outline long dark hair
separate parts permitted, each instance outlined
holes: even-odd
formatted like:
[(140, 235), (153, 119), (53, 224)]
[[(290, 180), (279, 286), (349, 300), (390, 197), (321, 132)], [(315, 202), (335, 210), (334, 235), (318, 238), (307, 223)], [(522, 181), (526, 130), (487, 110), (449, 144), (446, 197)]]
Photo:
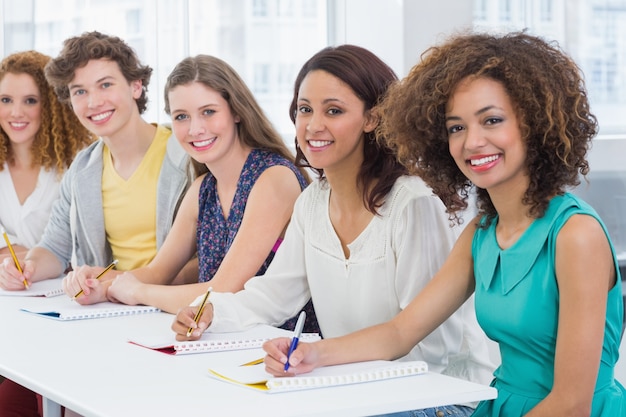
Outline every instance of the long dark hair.
[[(351, 45), (341, 45), (334, 47), (326, 47), (311, 57), (302, 67), (295, 81), (293, 97), (289, 110), (290, 119), (295, 123), (298, 94), (301, 84), (309, 72), (316, 70), (322, 70), (338, 78), (352, 89), (356, 96), (364, 102), (366, 110), (372, 110), (381, 102), (389, 86), (398, 80), (393, 70), (372, 52), (359, 46)], [(376, 213), (398, 177), (407, 173), (407, 169), (398, 162), (394, 153), (384, 142), (376, 140), (376, 133), (368, 132), (364, 134), (364, 159), (356, 180), (364, 193), (363, 198), (365, 205), (370, 212)], [(309, 168), (317, 172), (320, 178), (324, 177), (324, 171), (311, 166), (299, 146), (296, 139), (296, 165)]]

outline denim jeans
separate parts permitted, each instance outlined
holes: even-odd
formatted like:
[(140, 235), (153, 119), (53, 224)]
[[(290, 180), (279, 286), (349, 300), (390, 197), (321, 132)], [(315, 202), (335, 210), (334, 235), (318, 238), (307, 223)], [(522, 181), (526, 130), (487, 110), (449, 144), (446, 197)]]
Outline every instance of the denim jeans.
[(469, 417), (473, 413), (474, 409), (469, 407), (458, 405), (449, 405), (451, 406), (446, 406), (400, 412), (382, 415), (379, 417), (453, 417), (451, 416), (460, 417)]

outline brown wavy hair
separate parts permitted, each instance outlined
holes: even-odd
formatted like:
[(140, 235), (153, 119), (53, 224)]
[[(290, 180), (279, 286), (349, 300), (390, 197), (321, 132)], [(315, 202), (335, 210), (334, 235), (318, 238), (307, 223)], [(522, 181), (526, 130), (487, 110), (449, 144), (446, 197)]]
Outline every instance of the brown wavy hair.
[[(95, 140), (95, 136), (84, 127), (78, 120), (70, 107), (60, 102), (44, 76), (44, 68), (51, 58), (48, 56), (35, 51), (25, 51), (9, 55), (0, 62), (0, 81), (7, 74), (26, 74), (32, 77), (39, 90), (41, 109), (41, 125), (35, 136), (31, 149), (34, 166), (40, 166), (49, 169), (56, 169), (57, 173), (63, 173), (72, 161), (77, 152)], [(15, 160), (9, 138), (6, 132), (0, 128), (0, 170), (2, 170), (5, 162), (11, 163)]]
[(47, 65), (45, 73), (49, 83), (53, 85), (57, 95), (62, 102), (70, 102), (70, 95), (68, 86), (74, 77), (76, 69), (84, 67), (90, 60), (109, 60), (117, 63), (122, 74), (129, 83), (138, 80), (142, 82), (142, 95), (135, 100), (140, 114), (145, 112), (148, 100), (147, 91), (153, 69), (149, 66), (141, 64), (140, 60), (133, 49), (119, 37), (107, 35), (96, 31), (82, 33), (82, 35), (66, 39), (60, 54)]
[[(289, 109), (289, 115), (294, 125), (296, 116), (298, 95), (303, 80), (311, 71), (322, 70), (336, 77), (346, 84), (364, 104), (366, 111), (373, 110), (382, 100), (391, 84), (397, 82), (397, 77), (393, 70), (372, 52), (362, 47), (347, 44), (333, 47), (326, 47), (311, 57), (302, 67), (295, 81), (293, 97)], [(364, 159), (357, 178), (357, 184), (364, 191), (363, 200), (366, 208), (371, 212), (377, 214), (377, 208), (383, 204), (385, 197), (390, 191), (398, 177), (408, 173), (407, 169), (399, 163), (392, 149), (383, 141), (377, 141), (375, 131), (364, 133)], [(296, 137), (295, 141), (296, 151), (296, 161), (299, 166), (310, 168), (316, 172), (320, 178), (324, 178), (324, 171), (311, 166), (299, 146)]]
[[(233, 114), (238, 116), (240, 120), (237, 126), (240, 141), (248, 147), (268, 150), (282, 156), (291, 162), (295, 162), (294, 156), (265, 114), (263, 110), (248, 87), (235, 70), (226, 62), (216, 57), (202, 54), (194, 57), (187, 57), (177, 64), (168, 77), (164, 88), (165, 112), (170, 116), (169, 92), (174, 88), (181, 85), (186, 85), (197, 82), (219, 93), (228, 104)], [(206, 166), (192, 159), (193, 167), (198, 176), (209, 170)], [(304, 169), (299, 168), (305, 179), (309, 180), (308, 174)]]
[[(443, 201), (451, 218), (461, 222), (458, 211), (468, 207), (468, 195), (473, 186), (457, 166), (450, 154), (445, 122), (446, 106), (460, 81), (468, 77), (485, 77), (499, 82), (505, 89), (515, 109), (522, 137), (526, 144), (526, 164), (529, 185), (521, 202), (529, 206), (529, 215), (536, 217), (543, 216), (550, 200), (554, 195), (563, 194), (568, 186), (577, 186), (589, 170), (586, 155), (597, 132), (597, 118), (591, 113), (582, 73), (574, 61), (555, 44), (522, 31), (499, 35), (476, 33), (460, 33), (439, 46), (432, 47), (423, 54), (421, 62), (413, 67), (407, 77), (391, 89), (385, 102), (381, 107), (382, 121), (377, 130), (385, 142), (395, 149), (402, 163), (426, 181)], [(486, 190), (476, 189), (479, 213), (487, 215), (488, 224), (497, 213)]]

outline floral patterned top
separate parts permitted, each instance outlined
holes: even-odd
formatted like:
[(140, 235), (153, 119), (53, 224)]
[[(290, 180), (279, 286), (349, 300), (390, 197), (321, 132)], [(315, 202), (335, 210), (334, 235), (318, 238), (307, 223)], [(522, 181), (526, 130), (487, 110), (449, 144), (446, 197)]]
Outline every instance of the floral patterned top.
[[(209, 172), (203, 180), (199, 193), (199, 212), (197, 230), (198, 253), (199, 263), (199, 282), (205, 282), (211, 280), (217, 271), (228, 250), (232, 244), (241, 224), (249, 195), (251, 190), (260, 176), (267, 168), (277, 165), (282, 165), (291, 168), (296, 175), (303, 190), (306, 186), (307, 182), (298, 169), (290, 161), (279, 155), (266, 150), (253, 149), (250, 153), (241, 172), (235, 195), (227, 219), (223, 215), (217, 191), (217, 182), (214, 176)], [(256, 274), (260, 275), (264, 273), (272, 259), (277, 248), (276, 245)]]

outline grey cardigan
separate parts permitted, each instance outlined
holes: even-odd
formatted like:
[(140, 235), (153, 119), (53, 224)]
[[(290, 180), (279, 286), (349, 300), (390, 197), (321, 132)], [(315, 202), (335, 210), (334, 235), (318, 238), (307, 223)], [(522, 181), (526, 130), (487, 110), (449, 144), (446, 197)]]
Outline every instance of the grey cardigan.
[[(112, 262), (112, 252), (106, 237), (104, 223), (101, 180), (103, 165), (102, 158), (104, 145), (102, 140), (98, 140), (85, 149), (78, 153), (62, 179), (59, 198), (53, 206), (50, 217), (41, 240), (37, 245), (46, 249), (55, 255), (65, 270), (71, 261), (72, 266), (86, 265), (104, 266)], [(188, 163), (189, 158), (172, 133), (168, 140), (166, 152), (158, 179), (156, 219), (157, 235), (157, 249), (161, 246), (170, 230), (177, 210), (182, 199), (192, 180)]]

